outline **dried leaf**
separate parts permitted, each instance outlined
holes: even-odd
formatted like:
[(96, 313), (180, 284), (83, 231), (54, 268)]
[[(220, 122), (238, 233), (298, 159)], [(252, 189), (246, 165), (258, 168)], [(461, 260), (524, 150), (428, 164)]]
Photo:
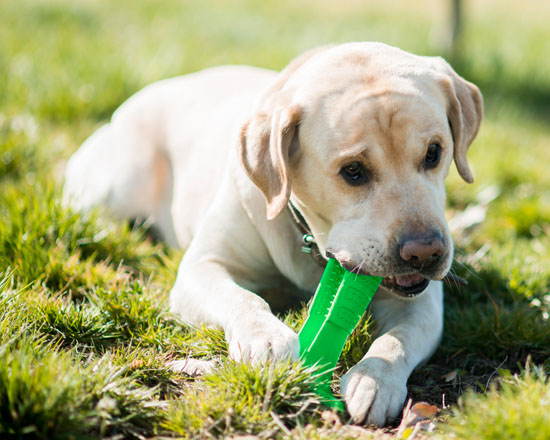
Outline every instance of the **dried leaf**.
[(427, 418), (431, 419), (438, 413), (439, 409), (437, 406), (429, 404), (425, 402), (419, 402), (412, 406), (411, 411), (413, 414), (417, 415), (417, 417), (426, 419)]
[(430, 421), (437, 413), (439, 410), (438, 406), (431, 405), (425, 402), (419, 402), (412, 406), (411, 407), (412, 401), (410, 398), (403, 411), (403, 417), (397, 432), (397, 437), (400, 438), (411, 440), (415, 438), (417, 433), (421, 430), (431, 432), (434, 428), (434, 424)]
[(458, 374), (458, 370), (455, 369), (443, 375), (442, 377), (445, 381), (446, 383), (451, 382), (455, 380)]

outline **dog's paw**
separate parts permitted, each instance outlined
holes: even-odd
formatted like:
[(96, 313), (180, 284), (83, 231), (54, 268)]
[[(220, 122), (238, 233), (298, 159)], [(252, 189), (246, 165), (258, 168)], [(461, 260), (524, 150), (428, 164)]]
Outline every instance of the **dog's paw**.
[(387, 362), (377, 358), (370, 358), (362, 361), (347, 372), (341, 379), (341, 392), (344, 397), (348, 411), (355, 423), (363, 423), (382, 426), (390, 419), (398, 417), (405, 401), (407, 393), (406, 382), (408, 378), (401, 374), (397, 374)]
[(241, 323), (231, 330), (229, 341), (229, 349), (230, 357), (237, 361), (247, 361), (253, 363), (260, 363), (270, 360), (280, 360), (290, 358), (296, 361), (299, 357), (299, 342), (298, 335), (274, 316), (270, 314), (266, 314), (263, 319), (252, 322), (245, 323)]

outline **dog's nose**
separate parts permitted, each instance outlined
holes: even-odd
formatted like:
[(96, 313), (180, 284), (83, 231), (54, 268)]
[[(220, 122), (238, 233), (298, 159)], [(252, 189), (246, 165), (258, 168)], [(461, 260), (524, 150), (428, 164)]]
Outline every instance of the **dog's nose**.
[(399, 254), (402, 260), (414, 269), (428, 268), (436, 264), (444, 253), (445, 249), (442, 239), (438, 234), (434, 234), (427, 237), (404, 238), (399, 245)]

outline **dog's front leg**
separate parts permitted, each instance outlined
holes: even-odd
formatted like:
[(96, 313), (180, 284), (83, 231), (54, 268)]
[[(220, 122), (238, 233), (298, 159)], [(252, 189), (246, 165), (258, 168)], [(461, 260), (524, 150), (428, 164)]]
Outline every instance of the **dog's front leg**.
[(280, 276), (260, 235), (241, 205), (236, 193), (227, 181), (223, 191), (210, 209), (187, 250), (180, 265), (176, 282), (170, 294), (171, 310), (191, 325), (205, 325), (223, 328), (229, 347), (230, 356), (235, 360), (262, 361), (268, 358), (279, 359), (289, 356), (296, 360), (300, 354), (298, 336), (271, 313), (269, 305), (253, 291), (269, 284), (269, 280)]
[(398, 416), (407, 395), (406, 383), (413, 369), (420, 363), (425, 360), (434, 352), (441, 337), (443, 321), (442, 282), (431, 282), (426, 292), (419, 297), (411, 300), (399, 299), (386, 292), (378, 292), (373, 303), (374, 318), (380, 320), (379, 330), (380, 336), (373, 343), (363, 359), (342, 377), (341, 388), (348, 410), (354, 421), (382, 426), (390, 419)]
[(195, 325), (209, 325), (223, 328), (229, 345), (230, 357), (239, 361), (263, 362), (267, 359), (281, 359), (289, 356), (296, 360), (299, 355), (299, 343), (297, 335), (272, 314), (268, 304), (259, 296), (237, 284), (224, 266), (214, 262), (202, 261), (194, 264), (182, 264), (178, 274), (178, 279), (171, 293), (171, 306), (173, 312), (177, 312), (185, 321)]

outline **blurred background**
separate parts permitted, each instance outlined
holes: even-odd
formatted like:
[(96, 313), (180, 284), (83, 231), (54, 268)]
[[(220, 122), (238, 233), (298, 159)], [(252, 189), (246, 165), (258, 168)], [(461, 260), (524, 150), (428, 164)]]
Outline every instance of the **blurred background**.
[(3, 0), (0, 6), (0, 55), (1, 101), (11, 103), (3, 112), (13, 112), (17, 106), (25, 106), (31, 114), (57, 121), (104, 117), (132, 92), (153, 80), (219, 64), (242, 63), (280, 69), (295, 55), (309, 48), (328, 43), (365, 40), (382, 41), (415, 53), (447, 56), (459, 72), (480, 86), (488, 99), (490, 114), (498, 110), (496, 105), (519, 106), (527, 116), (542, 120), (549, 117), (550, 87), (550, 5), (543, 0), (525, 0), (520, 2), (508, 0), (418, 0), (413, 3), (395, 0), (381, 1), (341, 0), (264, 1), (182, 0), (122, 0), (114, 2), (105, 0)]
[[(32, 143), (38, 135), (48, 150), (45, 155), (70, 152), (127, 97), (152, 81), (220, 64), (247, 64), (280, 69), (294, 56), (305, 50), (322, 44), (364, 40), (381, 41), (418, 54), (445, 56), (459, 73), (480, 86), (486, 100), (487, 120), (472, 153), (478, 175), (494, 167), (499, 170), (508, 152), (522, 171), (532, 172), (541, 161), (549, 158), (549, 148), (534, 148), (544, 133), (547, 141), (550, 110), (550, 4), (543, 0), (486, 0), (482, 1), (466, 0), (369, 1), (351, 0), (254, 1), (196, 0), (81, 0), (3, 0), (0, 5), (0, 122), (5, 133), (7, 125), (24, 126)], [(5, 152), (0, 171), (7, 172), (18, 154)], [(495, 147), (488, 157), (482, 144), (491, 131)], [(523, 156), (519, 162), (515, 161), (517, 153)]]

